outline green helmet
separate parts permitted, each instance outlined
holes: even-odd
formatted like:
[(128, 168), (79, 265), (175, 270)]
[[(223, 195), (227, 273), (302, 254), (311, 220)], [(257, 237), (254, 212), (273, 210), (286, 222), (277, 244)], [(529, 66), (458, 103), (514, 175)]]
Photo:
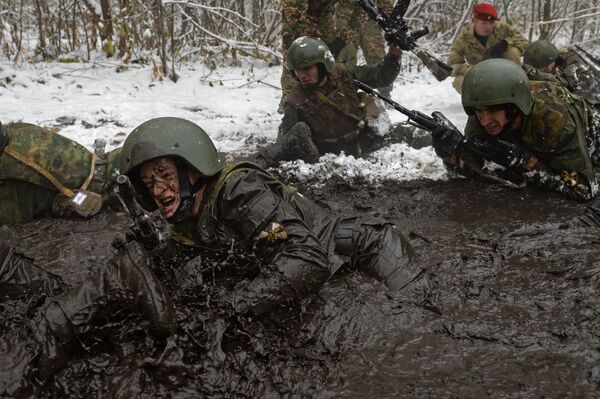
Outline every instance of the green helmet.
[(560, 55), (558, 50), (551, 42), (544, 40), (539, 40), (530, 44), (524, 52), (524, 63), (539, 69), (545, 67), (558, 59)]
[(0, 152), (2, 151), (8, 142), (8, 134), (5, 128), (0, 121)]
[(519, 108), (523, 114), (527, 115), (530, 113), (533, 103), (533, 98), (529, 86), (529, 80), (526, 73), (518, 64), (506, 59), (487, 59), (472, 67), (465, 77), (463, 82), (462, 91), (462, 104), (467, 114), (474, 115), (474, 107), (483, 107), (504, 104), (513, 104)]
[(303, 68), (320, 63), (324, 65), (327, 72), (331, 72), (335, 64), (335, 60), (327, 45), (321, 40), (317, 38), (303, 36), (296, 39), (289, 48), (287, 54), (287, 68), (292, 74), (294, 70)]
[(120, 157), (119, 165), (120, 173), (128, 174), (145, 162), (155, 158), (171, 156), (183, 159), (187, 164), (206, 176), (212, 176), (218, 173), (221, 169), (216, 149), (212, 141), (205, 131), (193, 122), (184, 119), (172, 117), (162, 117), (146, 121), (134, 129), (124, 142)]

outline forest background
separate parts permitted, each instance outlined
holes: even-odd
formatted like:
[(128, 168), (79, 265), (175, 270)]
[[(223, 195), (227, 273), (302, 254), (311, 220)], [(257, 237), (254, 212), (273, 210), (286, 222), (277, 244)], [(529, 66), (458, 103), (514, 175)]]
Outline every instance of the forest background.
[[(108, 59), (116, 61), (118, 69), (126, 69), (129, 64), (150, 64), (158, 78), (168, 77), (177, 81), (177, 71), (182, 64), (201, 62), (213, 69), (226, 65), (251, 65), (256, 61), (270, 65), (280, 65), (282, 60), (281, 47), (281, 0), (0, 0), (0, 42), (2, 56), (11, 61), (20, 62), (56, 61), (63, 62), (86, 62)], [(594, 53), (600, 46), (600, 0), (503, 0), (493, 2), (501, 14), (501, 18), (515, 25), (531, 40), (546, 38), (559, 45), (578, 44)], [(413, 0), (405, 18), (412, 28), (429, 27), (431, 33), (419, 42), (445, 59), (453, 39), (468, 20), (475, 0), (451, 0), (447, 1)], [(421, 68), (417, 59), (410, 56), (403, 59), (403, 69)]]

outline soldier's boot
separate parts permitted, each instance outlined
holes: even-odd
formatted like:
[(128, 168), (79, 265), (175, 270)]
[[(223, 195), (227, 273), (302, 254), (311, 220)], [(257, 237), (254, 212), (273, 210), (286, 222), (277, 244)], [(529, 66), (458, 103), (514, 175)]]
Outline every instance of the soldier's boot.
[(128, 244), (121, 243), (116, 256), (103, 267), (99, 268), (94, 276), (88, 279), (75, 289), (69, 291), (45, 304), (37, 313), (31, 323), (35, 338), (39, 345), (38, 372), (42, 380), (47, 379), (65, 365), (71, 352), (78, 347), (79, 339), (94, 333), (99, 333), (102, 327), (135, 311), (143, 314), (148, 317), (152, 331), (162, 337), (172, 334), (175, 329), (175, 319), (173, 307), (170, 297), (165, 289), (151, 269), (152, 261), (137, 243), (133, 242)]
[(302, 160), (308, 163), (314, 163), (318, 161), (319, 157), (319, 153), (317, 148), (312, 139), (311, 131), (308, 125), (303, 122), (299, 122), (292, 127), (287, 133), (278, 137), (277, 141), (261, 150), (255, 159), (255, 162), (264, 167), (275, 167), (282, 161)]
[(31, 259), (19, 253), (11, 246), (5, 246), (0, 244), (0, 301), (8, 299), (14, 299), (28, 295), (38, 295), (53, 296), (58, 294), (63, 291), (66, 286), (61, 278), (34, 265)]
[(373, 276), (384, 283), (391, 290), (407, 293), (423, 294), (429, 291), (432, 285), (429, 273), (415, 265), (414, 258), (414, 252), (409, 242), (393, 224), (381, 220), (361, 218), (342, 219), (338, 226), (336, 234), (336, 252), (340, 254), (350, 256), (352, 266), (363, 272)]

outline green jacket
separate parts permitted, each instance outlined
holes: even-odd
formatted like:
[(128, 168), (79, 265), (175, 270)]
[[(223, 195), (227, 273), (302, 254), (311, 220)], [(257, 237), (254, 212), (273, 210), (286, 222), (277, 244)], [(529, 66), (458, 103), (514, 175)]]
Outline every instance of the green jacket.
[(360, 134), (367, 133), (369, 120), (376, 119), (380, 111), (371, 97), (357, 90), (351, 80), (355, 78), (373, 87), (385, 87), (392, 83), (400, 71), (399, 58), (388, 53), (380, 63), (372, 66), (339, 63), (335, 65), (324, 87), (316, 89), (305, 89), (298, 83), (293, 87), (286, 100), (282, 122), (279, 127), (279, 135), (285, 135), (297, 122), (305, 122), (311, 128), (312, 138), (321, 153), (330, 152), (338, 152), (353, 147), (359, 139)]
[(461, 76), (466, 74), (472, 66), (488, 58), (490, 49), (501, 40), (507, 40), (509, 47), (516, 48), (521, 54), (529, 44), (528, 40), (517, 30), (508, 24), (497, 21), (495, 27), (484, 46), (475, 36), (472, 24), (468, 24), (453, 42), (448, 58), (448, 64), (453, 67), (453, 76)]
[[(79, 144), (65, 137), (38, 126), (26, 123), (15, 123), (5, 126), (8, 136), (7, 146), (27, 156), (53, 175), (64, 186), (70, 189), (79, 189), (90, 175), (91, 167), (92, 153)], [(24, 223), (35, 218), (49, 214), (52, 209), (52, 204), (59, 191), (54, 185), (37, 171), (11, 156), (4, 149), (0, 154), (0, 201), (2, 205), (0, 209), (0, 224)], [(120, 148), (106, 154), (106, 182), (114, 181), (118, 173), (118, 161)], [(101, 193), (107, 186), (91, 185), (90, 190)]]
[[(594, 174), (586, 137), (588, 133), (588, 111), (586, 103), (579, 97), (571, 94), (568, 90), (558, 84), (541, 81), (531, 81), (530, 86), (534, 101), (531, 113), (524, 118), (522, 125), (517, 131), (512, 131), (502, 137), (508, 140), (518, 140), (541, 160), (545, 170), (535, 170), (527, 174), (530, 182), (561, 193), (569, 197), (584, 200), (593, 198), (597, 191), (597, 185)], [(467, 137), (476, 136), (488, 140), (489, 136), (474, 116), (470, 116), (465, 131)], [(575, 187), (570, 187), (561, 175), (565, 172), (570, 173), (575, 172), (579, 175), (580, 183)]]

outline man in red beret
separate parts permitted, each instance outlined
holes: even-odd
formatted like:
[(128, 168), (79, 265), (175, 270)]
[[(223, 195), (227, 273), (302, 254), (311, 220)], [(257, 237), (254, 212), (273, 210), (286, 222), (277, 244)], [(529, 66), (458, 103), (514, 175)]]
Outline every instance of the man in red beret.
[(522, 53), (529, 44), (526, 38), (511, 25), (499, 21), (498, 12), (492, 4), (483, 2), (476, 5), (473, 10), (472, 23), (465, 27), (454, 41), (447, 61), (453, 68), (452, 74), (455, 78), (453, 84), (454, 88), (460, 93), (462, 92), (462, 84), (464, 77), (472, 66), (488, 58), (505, 58), (520, 64)]

